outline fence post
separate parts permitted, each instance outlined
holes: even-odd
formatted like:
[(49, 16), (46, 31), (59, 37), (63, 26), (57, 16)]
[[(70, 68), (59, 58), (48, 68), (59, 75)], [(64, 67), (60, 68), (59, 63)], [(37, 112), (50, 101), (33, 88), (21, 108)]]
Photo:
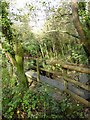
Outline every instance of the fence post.
[[(66, 91), (68, 88), (68, 80), (67, 82), (64, 78), (64, 85)], [(68, 75), (67, 74), (67, 70), (68, 69), (64, 68), (63, 69), (64, 76)]]
[(36, 61), (37, 63), (37, 80), (39, 83), (40, 79), (40, 75), (39, 66), (39, 62), (38, 57)]

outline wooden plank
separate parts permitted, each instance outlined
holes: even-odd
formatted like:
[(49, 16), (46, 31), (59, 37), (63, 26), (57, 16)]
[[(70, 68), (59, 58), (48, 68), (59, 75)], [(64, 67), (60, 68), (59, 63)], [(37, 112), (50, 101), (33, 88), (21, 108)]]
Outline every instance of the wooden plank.
[(40, 75), (39, 66), (39, 60), (37, 59), (36, 63), (37, 61), (37, 80), (39, 83), (40, 79)]
[[(64, 84), (66, 86), (65, 84), (67, 84), (66, 81), (70, 82), (88, 91), (90, 91), (90, 86), (88, 85), (86, 85), (73, 79), (68, 77), (65, 72), (65, 76), (63, 73), (53, 71), (49, 71), (45, 69), (41, 68), (40, 69), (40, 70), (45, 71), (49, 73), (54, 74), (60, 76), (64, 76), (65, 81)], [(37, 67), (35, 66), (34, 66), (35, 68)], [(66, 78), (66, 76), (67, 76), (67, 77)]]
[[(70, 63), (65, 64), (64, 62), (56, 60), (51, 61), (47, 60), (46, 61), (47, 63), (52, 65), (59, 64), (64, 68), (71, 70), (72, 70), (83, 73), (90, 74), (90, 70), (89, 67), (84, 67), (84, 65), (80, 66), (80, 65), (77, 66), (76, 64)], [(38, 59), (40, 63), (42, 60), (43, 59), (38, 58), (32, 58), (31, 56), (31, 59), (33, 59), (37, 60)]]
[[(64, 80), (64, 85), (66, 91), (68, 88), (68, 81)], [(67, 69), (63, 69), (64, 74), (63, 72), (64, 76), (68, 75), (67, 74)], [(63, 76), (63, 78), (64, 78), (64, 77)]]
[[(60, 76), (64, 76), (64, 78), (65, 80), (74, 84), (88, 91), (90, 91), (90, 86), (88, 85), (86, 85), (73, 79), (68, 77), (68, 76), (63, 74), (63, 73), (53, 71), (49, 71), (42, 68), (40, 68), (40, 70), (48, 72), (52, 74), (54, 74)], [(65, 72), (65, 74), (66, 74), (66, 73)], [(66, 76), (67, 76), (67, 77), (66, 78)]]
[(64, 68), (68, 68), (66, 69), (72, 70), (83, 73), (90, 74), (90, 69), (88, 68), (81, 67), (77, 66), (74, 66), (66, 64), (62, 64), (60, 65)]
[(66, 62), (67, 65), (77, 66), (86, 68), (90, 68), (90, 66), (83, 64), (79, 64)]
[(51, 61), (47, 60), (47, 64), (56, 65), (56, 64), (60, 64), (62, 68), (66, 68), (67, 69), (72, 70), (83, 73), (90, 74), (90, 70), (89, 67), (76, 66), (76, 65), (65, 64), (64, 62), (56, 60)]
[(82, 98), (69, 90), (65, 90), (65, 92), (69, 94), (75, 99), (84, 104), (88, 107), (90, 107), (90, 102), (86, 100), (83, 98)]
[[(50, 71), (46, 69), (42, 68), (39, 68), (40, 71), (44, 71), (49, 73), (54, 74), (58, 76), (62, 75), (62, 73), (54, 71)], [(32, 66), (34, 68), (38, 68), (36, 66)]]
[[(45, 76), (40, 75), (40, 81), (43, 82), (48, 83), (50, 85), (60, 89), (62, 91), (64, 91), (64, 86), (63, 82), (62, 82), (59, 80), (49, 78)], [(34, 80), (37, 80), (37, 73), (33, 71), (29, 71), (25, 73), (27, 77), (32, 78), (34, 78)]]
[[(59, 80), (53, 79), (51, 79), (47, 77), (40, 75), (40, 81), (43, 82), (48, 83), (48, 84), (57, 88), (61, 91), (72, 91), (70, 90), (65, 90), (64, 84)], [(37, 76), (36, 72), (32, 71), (27, 71), (29, 72), (26, 72), (27, 77), (34, 78), (32, 79), (37, 80)], [(78, 94), (74, 93), (75, 91), (71, 92), (75, 94), (76, 96), (73, 97), (78, 100), (76, 97), (77, 96), (82, 94), (81, 93), (81, 92), (84, 92), (82, 91), (80, 92), (79, 90), (80, 94), (76, 95)], [(80, 97), (82, 102), (84, 103), (85, 99), (83, 98)], [(84, 99), (84, 101), (82, 100)], [(68, 82), (68, 84), (69, 84), (69, 83)], [(70, 93), (69, 92), (69, 94), (70, 94)], [(85, 104), (86, 104), (86, 103), (85, 102)], [(89, 102), (89, 104), (90, 104), (90, 103)]]
[(75, 85), (76, 85), (88, 91), (90, 91), (90, 86), (88, 85), (86, 85), (82, 83), (75, 80), (69, 79), (71, 78), (64, 77), (65, 80), (74, 84)]
[(43, 68), (40, 68), (41, 71), (43, 71), (53, 74), (58, 75), (62, 75), (62, 73), (54, 71), (47, 70)]

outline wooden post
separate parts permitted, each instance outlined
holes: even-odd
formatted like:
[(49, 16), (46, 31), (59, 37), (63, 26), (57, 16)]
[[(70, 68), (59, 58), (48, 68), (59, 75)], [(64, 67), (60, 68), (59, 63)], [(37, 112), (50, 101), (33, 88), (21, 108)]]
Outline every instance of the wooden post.
[[(68, 88), (68, 80), (67, 82), (64, 78), (64, 85), (66, 91)], [(65, 77), (67, 74), (67, 69), (64, 68), (63, 71)]]
[(40, 75), (39, 66), (39, 62), (38, 57), (36, 61), (37, 63), (37, 80), (39, 83), (40, 79)]

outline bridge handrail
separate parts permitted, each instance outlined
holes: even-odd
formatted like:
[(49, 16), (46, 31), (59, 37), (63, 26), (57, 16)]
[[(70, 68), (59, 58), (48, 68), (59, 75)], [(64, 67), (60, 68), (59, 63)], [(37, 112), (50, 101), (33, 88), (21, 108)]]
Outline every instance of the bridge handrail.
[(90, 85), (87, 85), (78, 81), (75, 80), (67, 76), (67, 70), (71, 70), (76, 71), (82, 73), (90, 74), (90, 67), (82, 65), (78, 65), (71, 63), (65, 63), (61, 61), (56, 60), (52, 61), (45, 60), (47, 61), (45, 62), (49, 65), (53, 65), (53, 66), (57, 64), (60, 64), (60, 66), (63, 70), (63, 73), (58, 72), (54, 71), (50, 71), (43, 69), (45, 68), (40, 68), (39, 65), (39, 63), (43, 61), (44, 60), (40, 59), (36, 58), (37, 59), (33, 59), (37, 61), (36, 64), (37, 62), (37, 66), (32, 66), (37, 69), (37, 81), (41, 80), (40, 79), (40, 71), (45, 71), (49, 73), (55, 74), (60, 76), (61, 74), (63, 76), (64, 75), (63, 79), (64, 77), (64, 82), (65, 92), (69, 94), (73, 97), (78, 100), (82, 103), (83, 103), (87, 106), (90, 107), (90, 102), (83, 98), (79, 96), (75, 93), (74, 93), (68, 89), (68, 82), (69, 82), (75, 85), (76, 86), (81, 87), (81, 88), (86, 90), (89, 91), (90, 91)]

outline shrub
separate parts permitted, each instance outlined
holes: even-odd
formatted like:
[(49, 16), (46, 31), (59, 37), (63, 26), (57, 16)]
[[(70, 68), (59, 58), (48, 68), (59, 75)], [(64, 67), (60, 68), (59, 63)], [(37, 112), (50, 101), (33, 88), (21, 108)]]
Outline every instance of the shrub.
[(81, 113), (82, 108), (78, 105), (80, 104), (75, 105), (71, 103), (68, 99), (63, 99), (62, 101), (58, 102), (57, 102), (51, 97), (50, 97), (46, 91), (42, 92), (38, 91), (33, 91), (29, 89), (27, 91), (22, 88), (21, 89), (18, 85), (17, 87), (9, 88), (4, 88), (3, 93), (3, 101), (2, 99), (3, 107), (3, 119), (15, 119), (19, 118), (24, 119), (31, 118), (43, 118), (41, 119), (47, 118), (47, 119), (51, 118), (55, 118), (65, 120), (65, 119), (68, 120), (72, 118), (73, 119), (77, 118), (82, 119), (84, 116), (82, 111)]

